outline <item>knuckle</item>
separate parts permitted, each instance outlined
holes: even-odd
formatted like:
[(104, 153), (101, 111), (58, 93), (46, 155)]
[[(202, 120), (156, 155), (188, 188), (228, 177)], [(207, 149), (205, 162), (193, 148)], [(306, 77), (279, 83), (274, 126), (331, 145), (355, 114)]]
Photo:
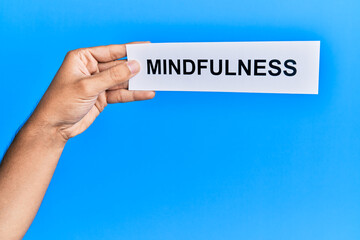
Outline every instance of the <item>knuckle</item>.
[(74, 50), (72, 50), (68, 52), (67, 53), (65, 58), (68, 59), (74, 59), (78, 54), (78, 49)]
[(68, 52), (67, 51), (66, 57), (73, 57), (76, 53), (77, 50), (72, 50)]
[(103, 48), (107, 49), (108, 53), (108, 55), (109, 55), (111, 59), (117, 59), (118, 58), (115, 52), (111, 51), (111, 47), (114, 45), (106, 45), (108, 46), (103, 46)]
[(80, 56), (80, 55), (85, 53), (86, 52), (86, 48), (78, 48), (80, 49), (75, 49), (68, 52), (67, 51), (66, 57), (72, 58)]
[(75, 50), (75, 54), (78, 56), (87, 56), (91, 53), (89, 53), (89, 49), (87, 48), (80, 48)]
[(90, 82), (85, 79), (81, 79), (83, 80), (79, 80), (77, 84), (77, 89), (83, 94), (88, 95), (92, 94), (92, 88), (89, 83)]
[(121, 91), (121, 93), (117, 95), (117, 101), (123, 103), (124, 101), (124, 97), (122, 93)]
[(111, 68), (110, 69), (109, 71), (111, 79), (117, 81), (125, 79), (127, 77), (127, 73), (128, 72), (124, 71), (124, 66), (121, 66), (124, 64), (120, 64)]

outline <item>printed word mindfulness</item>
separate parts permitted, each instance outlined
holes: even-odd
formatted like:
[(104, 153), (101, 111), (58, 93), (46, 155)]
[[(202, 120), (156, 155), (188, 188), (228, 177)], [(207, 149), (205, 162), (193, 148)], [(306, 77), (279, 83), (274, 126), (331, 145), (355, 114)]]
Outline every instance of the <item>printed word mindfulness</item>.
[(252, 59), (244, 60), (240, 59), (236, 62), (231, 62), (225, 59), (214, 60), (212, 59), (199, 59), (195, 60), (187, 59), (178, 59), (174, 60), (170, 59), (154, 59), (156, 60), (147, 59), (147, 74), (160, 75), (194, 75), (192, 74), (202, 75), (206, 71), (213, 75), (223, 75), (232, 76), (230, 75), (239, 76), (243, 75), (252, 76), (278, 76), (282, 74), (290, 77), (295, 76), (297, 72), (296, 65), (296, 61), (292, 59), (288, 59), (283, 62), (277, 59), (268, 60), (264, 59)]

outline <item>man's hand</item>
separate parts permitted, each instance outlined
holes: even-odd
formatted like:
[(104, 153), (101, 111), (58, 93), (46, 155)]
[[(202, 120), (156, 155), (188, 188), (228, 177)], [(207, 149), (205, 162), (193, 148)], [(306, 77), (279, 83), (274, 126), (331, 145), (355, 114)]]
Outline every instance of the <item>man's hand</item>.
[(34, 112), (16, 136), (5, 155), (0, 166), (0, 240), (21, 239), (31, 224), (37, 212), (53, 174), (64, 147), (68, 139), (81, 133), (88, 127), (105, 107), (109, 103), (125, 102), (150, 99), (154, 97), (156, 93), (149, 91), (128, 91), (128, 80), (139, 71), (139, 65), (136, 61), (116, 60), (126, 56), (126, 45), (111, 45), (98, 47), (80, 49), (69, 52), (55, 77)]
[[(151, 99), (155, 96), (155, 92), (149, 91), (128, 91), (128, 80), (140, 70), (139, 64), (135, 61), (117, 60), (126, 56), (126, 49), (125, 45), (113, 45), (79, 49), (71, 51), (67, 54), (63, 63), (48, 89), (36, 109), (33, 116), (41, 125), (54, 128), (66, 140), (79, 134), (89, 127), (95, 119), (104, 109), (108, 103), (117, 103)], [(136, 42), (139, 43), (147, 43), (145, 42)]]

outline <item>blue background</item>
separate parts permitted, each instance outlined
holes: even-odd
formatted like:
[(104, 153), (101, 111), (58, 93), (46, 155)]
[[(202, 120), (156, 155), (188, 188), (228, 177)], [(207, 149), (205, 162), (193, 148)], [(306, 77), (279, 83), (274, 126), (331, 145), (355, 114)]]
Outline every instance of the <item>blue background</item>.
[(157, 42), (298, 40), (321, 40), (320, 88), (319, 95), (165, 92), (159, 92), (153, 101), (110, 105), (87, 131), (68, 142), (39, 212), (24, 239), (147, 239), (151, 240), (216, 239), (360, 239), (360, 110), (359, 79), (360, 49), (360, 2), (356, 0), (331, 1), (319, 0), (247, 1), (213, 0), (151, 1), (140, 0), (126, 1), (87, 1), (83, 0), (39, 1), (1, 0), (0, 7), (1, 56), (0, 60), (1, 82), (0, 153), (5, 151), (17, 129), (31, 113), (59, 67), (67, 51), (82, 47), (142, 40)]

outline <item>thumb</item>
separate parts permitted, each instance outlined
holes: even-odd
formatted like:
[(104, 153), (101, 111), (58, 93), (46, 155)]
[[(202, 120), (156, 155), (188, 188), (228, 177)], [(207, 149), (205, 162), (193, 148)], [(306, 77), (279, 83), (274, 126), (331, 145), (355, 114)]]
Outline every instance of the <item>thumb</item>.
[(99, 91), (97, 92), (101, 92), (127, 81), (136, 74), (140, 71), (140, 65), (137, 61), (133, 60), (123, 62), (112, 67), (108, 69), (90, 77), (89, 80), (89, 84), (93, 86), (93, 89)]

